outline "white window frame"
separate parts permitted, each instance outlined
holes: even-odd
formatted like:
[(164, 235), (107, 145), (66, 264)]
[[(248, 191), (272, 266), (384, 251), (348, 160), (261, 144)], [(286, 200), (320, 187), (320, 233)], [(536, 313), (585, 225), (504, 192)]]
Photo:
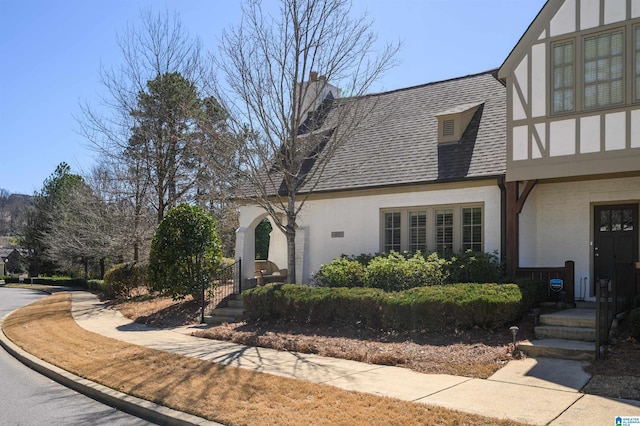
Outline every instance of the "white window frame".
[(437, 251), (437, 228), (436, 223), (438, 211), (451, 210), (453, 214), (453, 247), (449, 250), (441, 250), (439, 254), (448, 254), (460, 252), (464, 250), (465, 244), (463, 240), (463, 213), (465, 209), (480, 208), (481, 224), (474, 226), (480, 226), (481, 247), (480, 251), (484, 251), (485, 243), (485, 232), (484, 234), (486, 220), (484, 203), (464, 203), (466, 204), (443, 205), (419, 206), (392, 208), (384, 208), (380, 210), (380, 252), (388, 252), (386, 238), (386, 215), (391, 213), (400, 215), (400, 252), (413, 252), (411, 241), (411, 234), (410, 230), (411, 224), (410, 218), (411, 214), (422, 213), (426, 216), (426, 250), (419, 250), (424, 254)]

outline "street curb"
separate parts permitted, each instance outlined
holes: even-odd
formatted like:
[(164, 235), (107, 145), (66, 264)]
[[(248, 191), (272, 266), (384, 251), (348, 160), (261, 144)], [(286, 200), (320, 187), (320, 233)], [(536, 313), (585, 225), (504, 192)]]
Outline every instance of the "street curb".
[(179, 426), (222, 426), (221, 424), (179, 411), (139, 398), (123, 393), (75, 375), (30, 354), (13, 343), (4, 333), (2, 325), (9, 313), (0, 319), (0, 344), (8, 353), (28, 367), (65, 386), (100, 402), (143, 419), (162, 425)]

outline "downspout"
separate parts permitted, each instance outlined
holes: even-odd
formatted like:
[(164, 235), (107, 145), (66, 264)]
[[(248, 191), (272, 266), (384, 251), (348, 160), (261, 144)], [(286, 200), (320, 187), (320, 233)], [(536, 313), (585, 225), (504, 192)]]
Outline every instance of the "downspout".
[(497, 184), (500, 190), (500, 200), (501, 206), (500, 211), (501, 221), (500, 230), (501, 228), (500, 247), (500, 260), (503, 265), (506, 261), (506, 228), (507, 230), (506, 221), (506, 214), (507, 210), (506, 203), (506, 194), (505, 177), (500, 175), (497, 179)]

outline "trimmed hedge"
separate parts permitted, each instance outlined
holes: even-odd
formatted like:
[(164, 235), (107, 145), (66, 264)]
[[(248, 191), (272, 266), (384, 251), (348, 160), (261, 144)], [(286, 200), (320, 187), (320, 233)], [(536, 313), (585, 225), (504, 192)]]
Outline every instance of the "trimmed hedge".
[(375, 329), (406, 331), (424, 331), (454, 327), (463, 328), (481, 327), (486, 328), (497, 328), (522, 316), (528, 296), (523, 297), (523, 290), (516, 284), (471, 284), (428, 285), (399, 292), (386, 292), (380, 289), (366, 288), (331, 288), (284, 284), (270, 284), (243, 292), (246, 315), (252, 320), (285, 321), (336, 326), (345, 325), (358, 325)]
[[(41, 285), (64, 286), (73, 287), (88, 288), (88, 280), (81, 278), (57, 277), (35, 277), (31, 278), (24, 278), (24, 284), (37, 284)], [(6, 277), (5, 280), (6, 283), (19, 283), (19, 278), (15, 276), (10, 277)]]
[(149, 288), (149, 283), (147, 269), (149, 265), (145, 262), (139, 263), (133, 262), (117, 264), (112, 267), (105, 273), (104, 280), (104, 292), (107, 297), (112, 297), (129, 298), (133, 289), (142, 286)]

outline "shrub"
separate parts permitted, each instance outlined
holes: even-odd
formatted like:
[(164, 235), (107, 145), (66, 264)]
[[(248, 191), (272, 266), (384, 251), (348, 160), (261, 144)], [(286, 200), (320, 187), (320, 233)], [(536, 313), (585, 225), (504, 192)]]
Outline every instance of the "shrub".
[(354, 255), (348, 256), (344, 254), (340, 257), (346, 258), (350, 260), (356, 261), (363, 265), (365, 267), (369, 264), (372, 259), (379, 256), (383, 256), (384, 255), (380, 253), (374, 254), (367, 253), (363, 253), (359, 255)]
[(450, 260), (441, 257), (435, 252), (430, 254), (425, 258), (419, 251), (415, 254), (392, 252), (388, 254), (379, 254), (374, 257), (368, 254), (362, 254), (358, 256), (343, 256), (322, 267), (313, 277), (312, 285), (328, 287), (356, 287), (363, 286), (383, 289), (387, 291), (398, 291), (416, 287), (449, 283), (491, 283), (500, 281), (503, 274), (503, 267), (496, 254), (468, 251), (454, 255)]
[(631, 328), (631, 335), (636, 338), (640, 338), (640, 308), (634, 308), (630, 313), (629, 319)]
[(362, 287), (365, 270), (363, 264), (355, 260), (351, 260), (345, 257), (341, 257), (332, 261), (331, 263), (321, 266), (320, 270), (312, 276), (312, 281), (313, 285), (325, 287)]
[(496, 254), (468, 250), (457, 254), (451, 257), (451, 261), (447, 266), (450, 282), (457, 283), (487, 283), (498, 282), (503, 274), (501, 262)]
[(443, 329), (452, 327), (469, 328), (476, 326), (494, 328), (516, 320), (519, 315), (522, 295), (518, 286), (514, 284), (457, 284), (422, 287), (400, 292), (386, 292), (380, 289), (368, 288), (328, 288), (283, 284), (272, 284), (243, 292), (246, 313), (252, 320), (287, 321), (302, 323), (322, 324), (327, 326), (358, 325), (378, 329), (402, 331)]
[(364, 278), (364, 282), (367, 287), (371, 287), (380, 288), (387, 291), (399, 291), (427, 285), (437, 285), (442, 284), (446, 281), (448, 274), (446, 270), (447, 261), (438, 257), (434, 252), (425, 259), (419, 251), (411, 257), (407, 258), (399, 253), (393, 252), (386, 256), (379, 256), (371, 260), (366, 269)]
[(544, 280), (533, 278), (516, 278), (514, 281), (519, 288), (522, 295), (521, 309), (520, 314), (524, 315), (528, 313), (537, 305), (541, 302), (546, 300), (548, 296), (548, 283)]
[(388, 291), (396, 291), (404, 289), (406, 284), (405, 282), (406, 260), (400, 253), (392, 252), (387, 256), (379, 256), (371, 260), (367, 266), (364, 278), (364, 284), (368, 287), (379, 288)]
[(160, 291), (170, 295), (175, 299), (181, 299), (190, 294), (200, 300), (202, 295), (201, 289), (210, 283), (214, 275), (220, 268), (222, 253), (221, 241), (218, 232), (218, 225), (216, 219), (205, 210), (197, 206), (190, 206), (186, 204), (181, 204), (170, 210), (159, 226), (152, 240), (149, 265), (149, 278)]
[(131, 297), (131, 292), (136, 288), (142, 286), (149, 288), (149, 282), (147, 274), (147, 268), (149, 266), (145, 263), (130, 262), (126, 263), (117, 264), (112, 267), (105, 273), (103, 286), (106, 297), (115, 297), (127, 299)]
[[(83, 278), (74, 278), (59, 276), (52, 277), (33, 277), (24, 279), (24, 284), (35, 284), (57, 286), (77, 287), (84, 288), (88, 288), (88, 281)], [(19, 277), (6, 277), (6, 283), (19, 283)]]

